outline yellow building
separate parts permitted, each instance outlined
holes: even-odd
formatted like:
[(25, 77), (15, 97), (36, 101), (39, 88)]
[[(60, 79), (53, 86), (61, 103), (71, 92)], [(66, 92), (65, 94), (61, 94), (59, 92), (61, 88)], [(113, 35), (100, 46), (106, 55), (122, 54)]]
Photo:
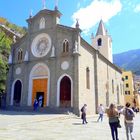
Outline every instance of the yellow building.
[(134, 75), (133, 79), (134, 77), (134, 106), (140, 109), (140, 76)]
[(134, 92), (133, 94), (134, 90), (133, 77), (133, 75), (131, 71), (124, 71), (122, 74), (123, 79), (124, 83), (124, 99), (125, 103), (128, 102), (130, 103), (133, 108), (134, 105)]

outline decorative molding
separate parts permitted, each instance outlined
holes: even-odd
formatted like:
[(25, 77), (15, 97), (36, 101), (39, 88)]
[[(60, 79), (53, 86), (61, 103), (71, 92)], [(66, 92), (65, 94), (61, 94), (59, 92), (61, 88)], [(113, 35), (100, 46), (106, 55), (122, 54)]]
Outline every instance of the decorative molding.
[(56, 47), (52, 46), (52, 50), (50, 58), (51, 57), (55, 57), (55, 48)]
[(27, 50), (24, 57), (24, 61), (26, 62), (29, 61), (29, 55)]

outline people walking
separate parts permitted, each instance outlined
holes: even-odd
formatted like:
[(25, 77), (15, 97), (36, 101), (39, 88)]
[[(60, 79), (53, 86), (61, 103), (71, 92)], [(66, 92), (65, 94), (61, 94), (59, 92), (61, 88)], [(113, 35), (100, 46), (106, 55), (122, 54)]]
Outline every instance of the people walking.
[(112, 140), (119, 140), (118, 137), (118, 118), (119, 114), (117, 109), (116, 108), (114, 104), (110, 104), (110, 106), (108, 110), (107, 108), (107, 113), (109, 120), (110, 129), (111, 129)]
[(127, 140), (134, 140), (133, 132), (134, 120), (133, 119), (135, 116), (133, 109), (130, 108), (130, 104), (131, 103), (127, 102), (124, 109), (123, 108), (124, 122), (126, 130), (126, 134)]
[(35, 98), (33, 106), (34, 107), (34, 111), (36, 111), (38, 106), (38, 102), (36, 98)]
[(82, 124), (87, 124), (88, 123), (86, 119), (87, 106), (85, 103), (84, 105), (81, 109), (82, 115), (81, 113)]
[(39, 107), (42, 107), (43, 99), (42, 95), (38, 97), (40, 98), (38, 99), (39, 101)]
[(98, 112), (99, 116), (97, 120), (98, 123), (99, 121), (100, 119), (102, 123), (103, 119), (103, 115), (105, 111), (103, 105), (101, 103), (98, 108)]

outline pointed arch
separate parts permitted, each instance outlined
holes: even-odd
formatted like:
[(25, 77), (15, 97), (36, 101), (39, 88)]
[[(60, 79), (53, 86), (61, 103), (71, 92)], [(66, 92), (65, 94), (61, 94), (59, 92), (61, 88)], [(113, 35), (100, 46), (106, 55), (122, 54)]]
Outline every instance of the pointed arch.
[(17, 57), (17, 61), (20, 62), (23, 60), (23, 52), (21, 48), (18, 50)]
[(69, 42), (66, 38), (63, 42), (63, 53), (69, 52)]
[(60, 76), (57, 82), (57, 103), (56, 104), (58, 108), (60, 105), (60, 100), (63, 98), (60, 94), (62, 88), (64, 88), (60, 86), (63, 86), (63, 83), (66, 82), (70, 84), (70, 86), (65, 87), (66, 89), (70, 88), (70, 96), (65, 98), (70, 98), (70, 106), (73, 107), (73, 82), (72, 78), (68, 75), (66, 74), (64, 74)]
[(21, 80), (19, 79), (17, 79), (13, 82), (12, 87), (11, 96), (10, 105), (19, 104), (20, 104), (21, 98), (22, 89), (23, 85)]
[(45, 27), (45, 18), (43, 16), (40, 20), (39, 29), (44, 29)]
[(37, 91), (37, 89), (34, 90), (33, 87), (34, 89), (36, 83), (38, 85), (38, 82), (42, 83), (40, 85), (39, 83), (40, 86), (43, 85), (43, 87), (37, 87), (42, 91), (38, 91), (41, 92), (39, 93), (44, 92), (43, 95), (44, 93), (44, 101), (46, 104), (47, 107), (49, 104), (49, 99), (50, 83), (50, 71), (47, 65), (43, 63), (39, 63), (35, 65), (32, 69), (29, 76), (29, 88), (28, 92), (29, 90), (28, 95), (28, 106), (31, 106), (33, 102), (33, 98), (35, 97), (37, 93), (33, 93)]

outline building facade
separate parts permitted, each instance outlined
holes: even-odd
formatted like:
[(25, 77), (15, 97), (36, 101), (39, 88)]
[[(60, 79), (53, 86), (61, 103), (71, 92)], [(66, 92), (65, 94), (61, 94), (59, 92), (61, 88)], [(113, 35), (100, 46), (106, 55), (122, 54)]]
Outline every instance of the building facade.
[(134, 86), (134, 106), (139, 109), (140, 109), (140, 76), (136, 75), (133, 76)]
[(130, 103), (133, 108), (134, 104), (134, 88), (133, 75), (131, 71), (124, 71), (122, 74), (122, 76), (124, 80), (124, 95), (125, 103), (128, 102)]
[[(74, 113), (79, 114), (79, 111), (82, 105), (86, 103), (88, 106), (88, 114), (93, 114), (97, 112), (97, 106), (101, 103), (107, 106), (112, 102), (122, 106), (123, 102), (123, 91), (122, 74), (121, 70), (112, 63), (112, 54), (105, 55), (93, 45), (88, 44), (81, 36), (81, 31), (79, 27), (79, 23), (77, 22), (74, 28), (66, 26), (59, 24), (61, 14), (55, 7), (55, 10), (44, 9), (38, 12), (35, 16), (31, 17), (27, 20), (28, 24), (28, 30), (27, 34), (23, 37), (19, 41), (12, 45), (11, 54), (9, 58), (9, 72), (7, 86), (7, 105), (20, 107), (25, 106), (32, 106), (35, 98), (39, 99), (41, 95), (43, 98), (43, 102), (42, 107), (50, 107), (59, 109), (60, 108), (65, 108), (69, 109), (72, 108)], [(101, 28), (97, 35), (93, 40), (93, 42), (102, 43), (102, 47), (106, 46), (106, 48), (107, 53), (112, 50), (107, 50), (112, 46), (107, 43), (111, 41), (107, 34), (102, 34), (102, 30), (100, 23), (98, 29)], [(100, 41), (95, 38), (100, 36)]]

